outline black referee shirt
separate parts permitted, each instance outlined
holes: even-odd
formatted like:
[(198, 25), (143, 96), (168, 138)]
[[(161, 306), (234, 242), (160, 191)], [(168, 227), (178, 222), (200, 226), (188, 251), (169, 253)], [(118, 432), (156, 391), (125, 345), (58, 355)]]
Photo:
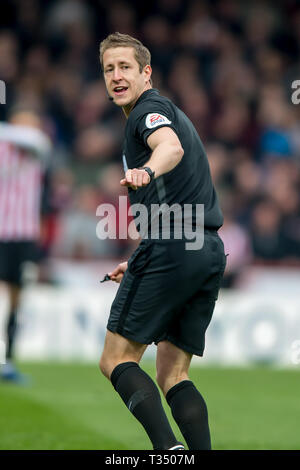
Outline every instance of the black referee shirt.
[(160, 95), (157, 89), (149, 89), (142, 94), (137, 101), (128, 118), (125, 131), (125, 139), (123, 153), (124, 170), (142, 167), (149, 159), (152, 152), (147, 143), (148, 136), (159, 128), (165, 126), (170, 127), (177, 135), (185, 152), (180, 162), (173, 170), (152, 180), (150, 184), (137, 190), (128, 189), (131, 206), (137, 203), (146, 205), (149, 212), (152, 204), (161, 204), (165, 203), (171, 206), (176, 203), (182, 206), (189, 204), (196, 208), (196, 204), (204, 204), (204, 227), (218, 230), (223, 225), (223, 218), (212, 181), (207, 158), (203, 145), (197, 132), (188, 117), (167, 98)]

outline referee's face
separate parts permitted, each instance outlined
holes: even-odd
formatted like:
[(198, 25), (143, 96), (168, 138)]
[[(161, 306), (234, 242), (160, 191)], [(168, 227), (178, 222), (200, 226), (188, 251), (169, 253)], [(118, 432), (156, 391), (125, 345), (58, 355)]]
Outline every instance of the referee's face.
[(140, 95), (146, 90), (151, 88), (150, 81), (152, 69), (150, 65), (146, 65), (142, 71), (139, 70), (139, 65), (134, 56), (134, 49), (131, 47), (118, 47), (107, 49), (103, 55), (103, 61), (104, 77), (108, 93), (113, 99), (116, 105), (122, 106), (127, 117)]

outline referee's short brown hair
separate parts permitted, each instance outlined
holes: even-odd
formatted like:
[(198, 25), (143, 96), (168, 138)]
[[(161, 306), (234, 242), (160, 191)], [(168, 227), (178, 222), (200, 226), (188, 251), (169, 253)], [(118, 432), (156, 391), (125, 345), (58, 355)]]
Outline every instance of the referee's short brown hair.
[(151, 65), (151, 55), (149, 50), (143, 45), (141, 41), (129, 35), (116, 32), (111, 34), (105, 39), (100, 43), (100, 63), (103, 71), (103, 55), (106, 50), (110, 48), (123, 47), (130, 47), (134, 48), (135, 52), (135, 58), (139, 65), (140, 73), (146, 65)]

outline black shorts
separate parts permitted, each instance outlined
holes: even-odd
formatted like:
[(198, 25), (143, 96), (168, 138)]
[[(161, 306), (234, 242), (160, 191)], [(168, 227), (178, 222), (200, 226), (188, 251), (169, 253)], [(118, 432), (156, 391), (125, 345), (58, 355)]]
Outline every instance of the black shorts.
[(195, 355), (202, 356), (205, 344), (205, 333), (212, 317), (226, 263), (223, 243), (216, 231), (210, 231), (206, 230), (202, 250), (186, 250), (185, 242), (181, 240), (156, 241), (144, 239), (128, 261), (128, 268), (124, 275), (112, 305), (107, 327), (109, 331), (118, 333), (127, 338), (143, 344), (157, 343), (163, 340), (168, 340), (180, 348)]
[(39, 262), (39, 253), (37, 243), (33, 241), (6, 241), (8, 242), (0, 241), (0, 280), (18, 286), (22, 286), (22, 276), (24, 263), (29, 261), (34, 262)]

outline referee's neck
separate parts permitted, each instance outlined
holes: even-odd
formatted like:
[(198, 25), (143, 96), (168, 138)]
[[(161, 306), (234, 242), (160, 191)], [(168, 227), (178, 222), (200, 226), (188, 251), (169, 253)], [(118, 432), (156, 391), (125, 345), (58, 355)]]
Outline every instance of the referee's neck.
[(127, 119), (128, 119), (129, 115), (137, 102), (140, 98), (144, 92), (150, 89), (152, 89), (152, 85), (148, 82), (143, 90), (135, 100), (127, 105), (123, 106), (122, 107), (124, 113)]

